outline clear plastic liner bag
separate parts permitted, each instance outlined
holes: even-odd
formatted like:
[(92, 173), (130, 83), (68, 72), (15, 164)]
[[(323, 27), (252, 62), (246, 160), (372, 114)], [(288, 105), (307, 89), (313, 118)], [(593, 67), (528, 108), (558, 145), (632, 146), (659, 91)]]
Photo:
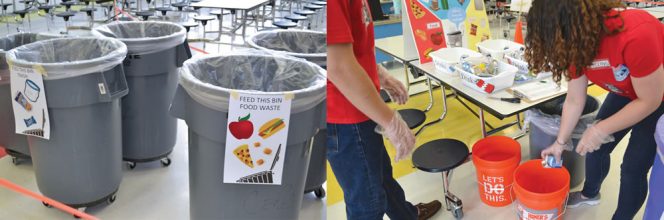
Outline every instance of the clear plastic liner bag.
[(324, 66), (326, 65), (327, 50), (326, 33), (306, 30), (273, 30), (269, 31), (261, 31), (250, 37), (250, 38), (247, 42), (250, 47), (260, 50), (263, 50), (276, 53), (281, 53), (292, 56), (306, 59), (319, 65)]
[(10, 72), (5, 57), (6, 52), (17, 47), (39, 41), (44, 40), (62, 37), (58, 35), (53, 35), (41, 33), (16, 33), (0, 38), (0, 84), (9, 83), (9, 78)]
[(108, 70), (119, 64), (125, 59), (127, 52), (127, 47), (119, 40), (107, 38), (66, 38), (45, 40), (21, 46), (7, 52), (6, 56), (8, 63), (19, 66), (29, 68), (42, 68), (46, 73), (45, 80), (54, 80), (74, 77)]
[[(556, 101), (552, 102), (553, 107), (549, 106), (546, 114), (542, 110), (535, 108), (525, 112), (524, 129), (526, 129), (531, 125), (536, 126), (546, 134), (552, 136), (557, 136), (560, 128), (561, 121), (562, 105), (564, 101), (564, 97)], [(594, 98), (589, 96), (588, 99), (592, 99), (596, 101), (594, 105), (586, 105), (584, 111), (572, 133), (571, 139), (580, 139), (587, 128), (594, 124), (597, 113), (599, 109), (599, 102)], [(573, 151), (574, 147), (570, 142), (565, 146), (565, 150)]]
[(154, 53), (172, 48), (185, 42), (186, 36), (185, 28), (177, 24), (168, 22), (152, 21), (130, 21), (126, 22), (115, 22), (97, 27), (92, 30), (92, 35), (99, 37), (105, 37), (118, 39), (127, 45), (128, 50), (128, 54), (137, 55)]
[(245, 50), (223, 55), (210, 55), (195, 57), (185, 62), (180, 71), (180, 84), (194, 100), (211, 109), (227, 113), (230, 94), (236, 92), (271, 95), (280, 94), (294, 94), (291, 112), (296, 113), (308, 110), (323, 101), (326, 96), (326, 71), (319, 66), (305, 60), (293, 57), (254, 50)]

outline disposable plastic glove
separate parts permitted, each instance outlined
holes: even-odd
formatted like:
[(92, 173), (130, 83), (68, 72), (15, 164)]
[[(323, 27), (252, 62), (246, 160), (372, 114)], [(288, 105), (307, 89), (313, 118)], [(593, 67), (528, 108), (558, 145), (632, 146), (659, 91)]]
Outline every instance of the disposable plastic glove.
[(396, 111), (390, 122), (386, 128), (377, 127), (376, 131), (380, 134), (384, 135), (392, 144), (396, 148), (396, 153), (395, 162), (398, 162), (403, 159), (407, 157), (412, 151), (414, 147), (415, 143), (415, 137), (412, 132), (409, 128), (406, 123)]
[(409, 97), (406, 89), (402, 82), (392, 76), (388, 74), (386, 70), (382, 68), (379, 68), (379, 76), (381, 87), (388, 92), (389, 95), (392, 100), (401, 105), (405, 104), (408, 100)]
[(588, 126), (581, 139), (578, 145), (577, 144), (576, 152), (583, 156), (589, 153), (593, 152), (599, 149), (602, 144), (613, 142), (615, 139), (609, 134), (608, 134), (597, 127), (595, 124)]
[(545, 149), (541, 152), (541, 157), (542, 159), (546, 158), (547, 155), (553, 155), (555, 158), (557, 163), (561, 162), (561, 158), (563, 151), (567, 149), (567, 150), (571, 149), (569, 146), (569, 140), (565, 145), (561, 145), (557, 140), (551, 145)]

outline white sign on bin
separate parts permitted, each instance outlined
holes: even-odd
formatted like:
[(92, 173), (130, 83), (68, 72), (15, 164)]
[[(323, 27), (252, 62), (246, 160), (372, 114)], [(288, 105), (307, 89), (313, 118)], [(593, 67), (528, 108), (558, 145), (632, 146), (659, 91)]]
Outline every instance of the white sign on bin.
[(14, 113), (16, 133), (19, 134), (33, 136), (45, 139), (50, 139), (50, 124), (49, 115), (42, 75), (46, 72), (41, 68), (27, 68), (10, 65), (10, 83), (12, 103)]
[(283, 170), (290, 120), (292, 94), (270, 95), (262, 95), (234, 92), (229, 102), (229, 106), (224, 167), (223, 183), (280, 185), (282, 184)]

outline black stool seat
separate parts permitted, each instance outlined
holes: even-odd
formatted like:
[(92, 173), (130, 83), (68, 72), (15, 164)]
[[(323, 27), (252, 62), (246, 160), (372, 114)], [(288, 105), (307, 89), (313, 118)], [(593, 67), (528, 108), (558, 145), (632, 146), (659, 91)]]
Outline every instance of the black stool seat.
[(173, 9), (169, 7), (158, 7), (156, 8), (155, 9), (155, 10), (161, 12), (162, 16), (165, 16), (166, 15), (168, 11), (172, 11)]
[(297, 24), (291, 21), (287, 20), (282, 20), (280, 21), (274, 22), (273, 25), (283, 29), (293, 28), (297, 26)]
[(182, 25), (186, 30), (186, 32), (190, 32), (188, 31), (193, 27), (197, 27), (198, 25), (198, 23), (192, 22), (184, 22), (186, 23), (182, 23)]
[(469, 155), (469, 150), (466, 144), (460, 141), (451, 139), (439, 139), (424, 144), (415, 150), (412, 156), (413, 165), (422, 171), (435, 173), (436, 172), (443, 172), (451, 170), (463, 164)]
[(149, 17), (154, 15), (154, 12), (152, 11), (140, 11), (135, 13), (137, 14), (135, 15), (142, 17), (144, 21), (145, 20), (148, 20)]
[(95, 8), (83, 8), (78, 11), (83, 12), (85, 12), (87, 16), (91, 17), (93, 12), (98, 10)]
[(410, 129), (413, 129), (423, 124), (426, 119), (426, 114), (422, 111), (418, 109), (401, 109), (403, 110), (398, 110), (398, 112), (402, 118), (406, 123)]
[(27, 4), (28, 3), (32, 3), (36, 1), (34, 0), (21, 0), (23, 1), (19, 1), (19, 3)]
[(178, 10), (178, 11), (182, 11), (183, 8), (188, 6), (190, 5), (186, 2), (177, 2), (179, 3), (174, 3), (170, 5), (179, 9)]
[(305, 16), (294, 14), (290, 14), (292, 15), (285, 16), (285, 18), (294, 22), (295, 22), (303, 20), (307, 20), (307, 17)]
[(38, 9), (44, 11), (46, 13), (50, 13), (50, 11), (55, 7), (52, 5), (41, 5), (43, 6), (39, 6)]
[(30, 13), (29, 12), (29, 10), (18, 10), (13, 12), (14, 15), (18, 15), (22, 18), (25, 18), (26, 14)]
[(13, 6), (12, 5), (11, 3), (3, 3), (5, 4), (0, 4), (0, 7), (1, 5), (3, 11), (6, 11), (9, 6)]
[(325, 1), (312, 1), (311, 4), (322, 6), (326, 6), (327, 2)]
[(55, 15), (58, 17), (62, 17), (65, 21), (69, 21), (70, 17), (74, 16), (76, 13), (72, 11), (65, 11), (67, 12), (62, 12)]
[(391, 99), (388, 93), (384, 90), (380, 90), (380, 95), (383, 101), (387, 103), (392, 101), (391, 100)]
[(199, 16), (192, 18), (196, 21), (199, 21), (203, 24), (201, 25), (206, 25), (208, 21), (215, 20), (216, 18), (215, 16), (201, 15), (203, 16)]
[(514, 16), (508, 16), (504, 17), (504, 18), (508, 23), (516, 19), (516, 17)]
[(191, 0), (191, 3), (197, 3), (203, 1), (201, 0)]
[(73, 1), (68, 1), (66, 2), (62, 2), (59, 4), (66, 6), (70, 6), (75, 5), (78, 3)]
[(310, 10), (299, 10), (292, 12), (299, 15), (308, 16), (306, 15), (311, 15), (315, 14), (315, 12)]
[(304, 6), (305, 9), (314, 10), (312, 11), (318, 10), (323, 8), (323, 6), (312, 4), (308, 4)]

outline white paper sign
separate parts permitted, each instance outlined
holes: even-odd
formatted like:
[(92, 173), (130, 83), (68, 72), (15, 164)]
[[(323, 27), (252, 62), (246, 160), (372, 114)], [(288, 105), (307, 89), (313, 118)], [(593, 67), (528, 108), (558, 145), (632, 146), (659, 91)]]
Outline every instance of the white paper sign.
[(292, 95), (258, 95), (238, 93), (233, 93), (230, 98), (228, 118), (223, 183), (281, 185), (283, 170), (289, 126)]
[(12, 105), (14, 112), (16, 132), (18, 134), (33, 136), (45, 139), (50, 139), (50, 123), (48, 109), (42, 75), (43, 71), (39, 71), (33, 68), (27, 68), (10, 65), (10, 77), (12, 100)]

